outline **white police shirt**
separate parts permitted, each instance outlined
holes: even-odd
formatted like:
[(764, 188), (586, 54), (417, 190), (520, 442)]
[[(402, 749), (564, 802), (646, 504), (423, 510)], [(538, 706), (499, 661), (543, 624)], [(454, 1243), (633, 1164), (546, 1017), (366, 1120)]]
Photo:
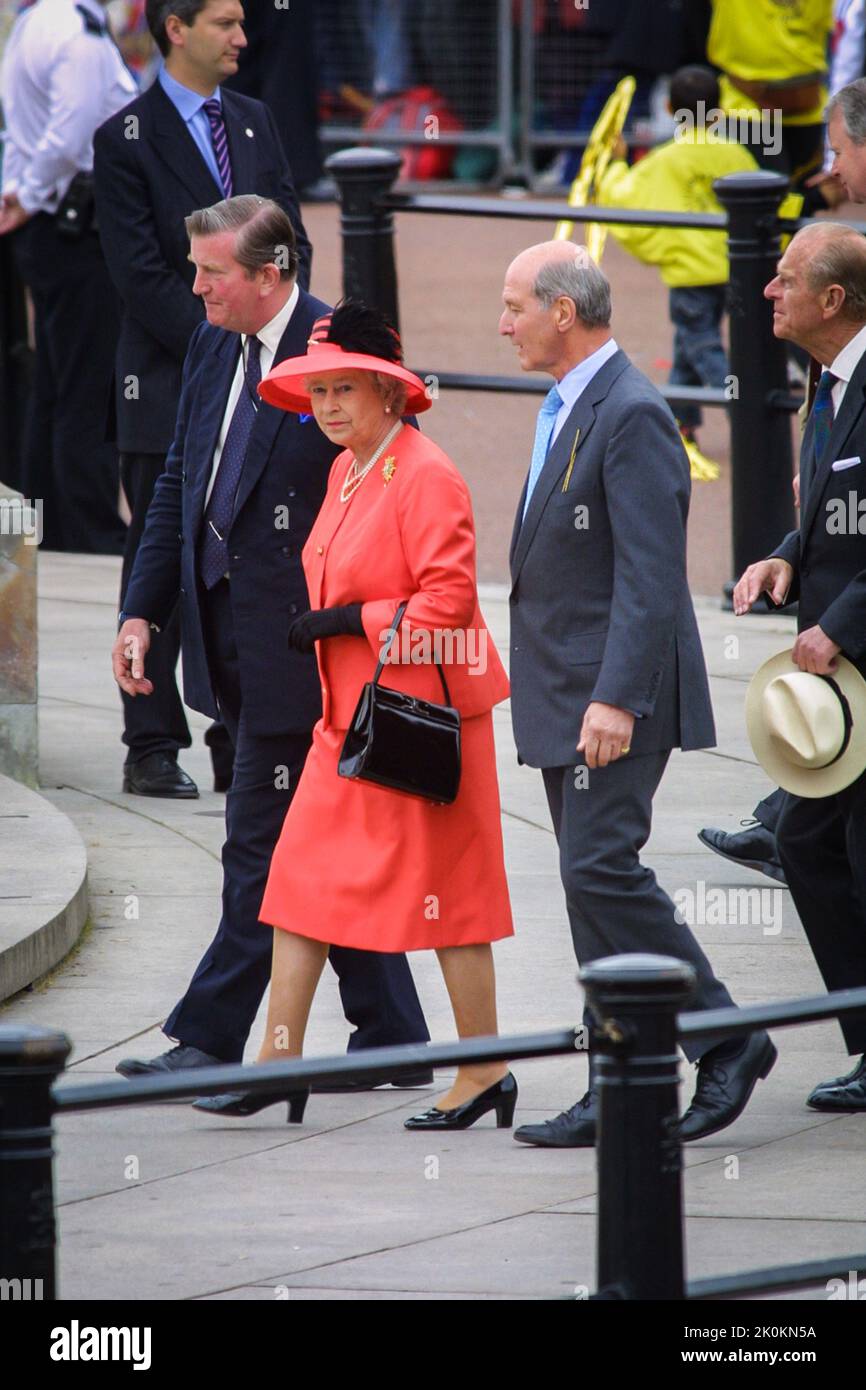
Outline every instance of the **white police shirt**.
[(26, 212), (55, 212), (76, 172), (93, 169), (93, 133), (105, 120), (133, 100), (139, 89), (106, 28), (105, 10), (98, 0), (42, 0), (18, 17), (6, 44), (0, 81), (6, 125), (6, 138), (3, 162), (3, 194), (15, 193)]

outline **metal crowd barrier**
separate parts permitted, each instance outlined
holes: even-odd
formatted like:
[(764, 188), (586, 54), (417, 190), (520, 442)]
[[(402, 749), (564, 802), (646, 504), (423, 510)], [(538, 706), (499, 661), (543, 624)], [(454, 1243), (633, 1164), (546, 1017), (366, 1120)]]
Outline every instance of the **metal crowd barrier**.
[[(598, 1189), (596, 1300), (710, 1299), (794, 1288), (866, 1269), (866, 1252), (686, 1283), (681, 1145), (678, 1135), (678, 1041), (749, 1033), (760, 1028), (798, 1025), (866, 1011), (866, 987), (767, 1005), (680, 1014), (694, 987), (695, 973), (690, 965), (666, 956), (628, 954), (594, 962), (579, 973), (592, 1020), (591, 1041), (599, 1099), (597, 1161)], [(475, 1062), (569, 1055), (582, 1046), (582, 1029), (571, 1028), (531, 1035), (373, 1049), (344, 1056), (250, 1066), (224, 1066), (131, 1081), (56, 1085), (72, 1046), (62, 1033), (42, 1028), (4, 1025), (0, 1035), (0, 1281), (40, 1280), (44, 1299), (58, 1298), (53, 1176), (53, 1122), (56, 1115), (209, 1095), (231, 1090), (265, 1093), (317, 1082), (355, 1079), (384, 1069), (391, 1072)]]

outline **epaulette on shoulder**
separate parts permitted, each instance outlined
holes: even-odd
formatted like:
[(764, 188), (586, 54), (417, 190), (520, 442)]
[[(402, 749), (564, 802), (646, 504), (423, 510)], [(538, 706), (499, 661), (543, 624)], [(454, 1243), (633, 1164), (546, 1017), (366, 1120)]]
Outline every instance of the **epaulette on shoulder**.
[(107, 32), (107, 22), (101, 21), (82, 5), (76, 5), (75, 7), (82, 19), (85, 31), (98, 36), (104, 36)]

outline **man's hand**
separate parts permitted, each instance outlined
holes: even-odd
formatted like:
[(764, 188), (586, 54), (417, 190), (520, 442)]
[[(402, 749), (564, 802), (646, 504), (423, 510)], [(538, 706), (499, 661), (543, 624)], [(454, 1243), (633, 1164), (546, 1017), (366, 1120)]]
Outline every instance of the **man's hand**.
[(602, 702), (590, 702), (584, 716), (577, 751), (583, 752), (586, 766), (591, 769), (608, 766), (629, 749), (635, 718), (631, 712)]
[(792, 654), (792, 660), (801, 670), (820, 675), (833, 674), (837, 668), (836, 658), (842, 648), (826, 635), (818, 624), (799, 634), (795, 643)]
[(26, 222), (31, 215), (22, 207), (15, 193), (4, 194), (0, 203), (0, 235), (4, 235), (15, 230)]
[(150, 625), (145, 619), (129, 618), (122, 625), (112, 649), (112, 666), (115, 679), (123, 691), (133, 697), (140, 694), (149, 695), (153, 690), (153, 683), (144, 676), (144, 659), (150, 647)]
[(733, 592), (733, 604), (735, 615), (742, 615), (747, 613), (762, 592), (766, 591), (777, 605), (782, 603), (790, 587), (793, 576), (793, 568), (788, 562), (780, 558), (773, 558), (750, 565), (736, 585)]

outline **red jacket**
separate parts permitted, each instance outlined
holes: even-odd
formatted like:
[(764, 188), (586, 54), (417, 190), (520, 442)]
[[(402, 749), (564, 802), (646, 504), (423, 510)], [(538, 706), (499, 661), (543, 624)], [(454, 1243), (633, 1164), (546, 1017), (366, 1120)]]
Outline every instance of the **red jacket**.
[(322, 686), (324, 727), (348, 728), (364, 684), (371, 679), (400, 602), (409, 600), (398, 643), (380, 678), (382, 684), (440, 704), (445, 701), (433, 656), (442, 662), (452, 703), (465, 718), (484, 713), (509, 695), (508, 678), (479, 609), (476, 582), (474, 525), (469, 488), (450, 460), (430, 439), (407, 425), (345, 504), (339, 498), (352, 455), (344, 450), (333, 463), (326, 496), (302, 554), (312, 609), (361, 602), (366, 637), (343, 636), (316, 643)]

